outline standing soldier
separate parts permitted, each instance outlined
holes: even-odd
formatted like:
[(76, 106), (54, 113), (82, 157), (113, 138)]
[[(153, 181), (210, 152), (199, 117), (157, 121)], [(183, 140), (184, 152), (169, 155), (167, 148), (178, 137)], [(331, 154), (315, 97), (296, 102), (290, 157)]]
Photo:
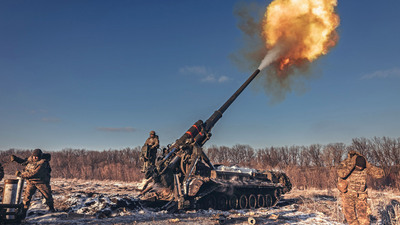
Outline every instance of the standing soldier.
[[(4, 170), (1, 163), (0, 164), (0, 181), (3, 179), (4, 175)], [(0, 196), (3, 196), (3, 189), (4, 188), (0, 187)]]
[(0, 164), (0, 181), (3, 179), (4, 175), (4, 170), (1, 163)]
[(45, 199), (50, 211), (55, 212), (50, 182), (51, 175), (50, 177), (51, 170), (49, 162), (51, 157), (50, 154), (43, 154), (40, 149), (35, 149), (30, 157), (26, 159), (22, 159), (14, 155), (11, 156), (11, 160), (26, 166), (22, 172), (18, 171), (16, 172), (16, 176), (23, 178), (27, 180), (27, 184), (26, 188), (24, 192), (24, 198), (23, 202), (25, 215), (29, 208), (31, 200), (37, 189), (38, 189)]
[(374, 166), (367, 162), (364, 156), (355, 151), (350, 151), (347, 158), (341, 162), (337, 169), (338, 177), (338, 188), (341, 193), (343, 212), (348, 224), (353, 225), (365, 225), (370, 224), (370, 217), (371, 211), (367, 201), (368, 196), (366, 183), (367, 175), (369, 175), (375, 178), (381, 178), (385, 175), (383, 169)]
[(151, 131), (150, 134), (150, 136), (146, 141), (143, 147), (142, 148), (142, 152), (141, 157), (144, 163), (143, 166), (142, 172), (145, 173), (151, 167), (155, 165), (156, 156), (157, 154), (157, 150), (159, 147), (159, 139), (155, 132), (156, 131)]

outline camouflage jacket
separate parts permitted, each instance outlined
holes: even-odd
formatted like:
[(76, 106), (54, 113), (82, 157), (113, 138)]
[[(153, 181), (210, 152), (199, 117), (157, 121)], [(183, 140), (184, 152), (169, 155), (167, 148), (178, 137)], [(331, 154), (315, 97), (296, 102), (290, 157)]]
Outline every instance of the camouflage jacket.
[(355, 160), (358, 155), (364, 157), (359, 153), (357, 152), (352, 156), (349, 154), (345, 160), (341, 162), (337, 169), (337, 171), (339, 178), (339, 184), (344, 181), (346, 187), (344, 192), (348, 191), (353, 192), (365, 192), (367, 187), (366, 182), (368, 174), (374, 178), (381, 178), (385, 175), (383, 169), (374, 166), (367, 162), (365, 170), (359, 171), (355, 170)]
[(51, 177), (50, 172), (51, 174), (51, 168), (49, 163), (50, 157), (41, 157), (43, 158), (37, 161), (34, 161), (31, 156), (30, 157), (26, 159), (16, 158), (16, 160), (15, 161), (21, 164), (26, 166), (25, 168), (21, 173), (21, 177), (28, 180), (28, 181), (36, 183), (49, 183)]
[(3, 179), (4, 175), (4, 170), (1, 163), (0, 164), (0, 181)]
[(145, 145), (149, 145), (150, 148), (153, 149), (155, 148), (156, 150), (159, 146), (159, 140), (157, 135), (153, 138), (150, 137), (146, 140)]

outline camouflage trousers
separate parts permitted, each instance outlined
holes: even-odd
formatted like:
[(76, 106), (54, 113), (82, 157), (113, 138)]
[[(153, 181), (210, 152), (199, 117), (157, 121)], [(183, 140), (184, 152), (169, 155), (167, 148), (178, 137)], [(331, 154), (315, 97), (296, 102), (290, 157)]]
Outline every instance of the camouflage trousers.
[(50, 210), (54, 209), (54, 204), (53, 200), (51, 187), (49, 183), (36, 183), (30, 182), (28, 181), (25, 189), (24, 196), (23, 204), (25, 209), (27, 210), (29, 208), (31, 201), (32, 198), (36, 191), (36, 190), (40, 190), (39, 191), (45, 199), (46, 200), (46, 204), (49, 206)]
[(149, 155), (149, 158), (148, 159), (144, 158), (142, 158), (143, 162), (142, 171), (143, 172), (145, 173), (148, 169), (149, 168), (151, 167), (149, 166), (154, 166), (155, 164), (156, 159), (157, 149), (150, 149), (150, 151), (148, 155)]
[(367, 202), (367, 198), (368, 196), (367, 192), (358, 193), (349, 191), (349, 192), (341, 194), (343, 211), (347, 222), (350, 225), (369, 225), (370, 223), (370, 219), (369, 217), (371, 213), (370, 208)]

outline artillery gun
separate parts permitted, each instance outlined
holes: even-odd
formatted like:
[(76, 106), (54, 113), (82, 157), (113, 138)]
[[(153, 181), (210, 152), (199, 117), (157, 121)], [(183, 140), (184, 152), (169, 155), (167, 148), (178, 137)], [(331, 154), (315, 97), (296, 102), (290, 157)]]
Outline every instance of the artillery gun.
[(149, 206), (154, 206), (169, 210), (174, 209), (188, 209), (211, 208), (225, 210), (233, 208), (247, 208), (268, 207), (276, 205), (283, 194), (291, 190), (292, 186), (288, 177), (285, 173), (274, 171), (262, 171), (254, 169), (240, 168), (235, 166), (231, 167), (220, 165), (213, 165), (207, 156), (203, 151), (202, 146), (211, 138), (211, 130), (226, 110), (257, 75), (260, 71), (258, 68), (227, 101), (204, 122), (200, 120), (190, 127), (187, 132), (173, 143), (167, 146), (162, 157), (157, 160), (156, 165), (148, 169), (145, 176), (148, 180), (144, 185), (140, 198), (142, 202)]

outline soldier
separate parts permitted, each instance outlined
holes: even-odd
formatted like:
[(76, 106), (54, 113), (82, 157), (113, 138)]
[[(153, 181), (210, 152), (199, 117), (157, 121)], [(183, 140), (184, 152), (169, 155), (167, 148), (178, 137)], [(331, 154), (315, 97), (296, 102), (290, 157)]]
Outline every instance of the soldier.
[(3, 179), (4, 175), (4, 170), (1, 163), (0, 164), (0, 181)]
[(37, 189), (38, 189), (45, 199), (50, 211), (55, 212), (50, 182), (51, 175), (50, 177), (51, 170), (49, 162), (50, 160), (50, 154), (43, 154), (40, 149), (35, 149), (30, 157), (26, 159), (22, 159), (14, 155), (11, 156), (11, 160), (26, 166), (22, 172), (18, 171), (16, 172), (16, 176), (21, 177), (27, 180), (27, 184), (26, 188), (24, 192), (24, 198), (23, 202), (25, 215), (29, 208), (31, 200)]
[(151, 167), (155, 165), (156, 156), (157, 154), (157, 150), (159, 147), (159, 139), (155, 132), (156, 131), (151, 131), (150, 134), (150, 136), (146, 141), (142, 149), (142, 152), (141, 157), (143, 161), (144, 162), (142, 171), (143, 173), (146, 172), (147, 174), (147, 170)]
[[(0, 181), (3, 179), (4, 175), (4, 170), (1, 163), (0, 164)], [(3, 195), (3, 187), (0, 187), (0, 196), (4, 196)], [(0, 197), (1, 200), (2, 197)]]
[(341, 162), (337, 169), (338, 177), (338, 188), (341, 193), (342, 205), (345, 218), (350, 225), (363, 225), (370, 224), (370, 217), (371, 211), (367, 201), (368, 196), (366, 183), (367, 175), (369, 175), (375, 178), (382, 178), (384, 175), (384, 171), (380, 168), (374, 166), (367, 162), (364, 156), (355, 151), (350, 151), (347, 158)]

